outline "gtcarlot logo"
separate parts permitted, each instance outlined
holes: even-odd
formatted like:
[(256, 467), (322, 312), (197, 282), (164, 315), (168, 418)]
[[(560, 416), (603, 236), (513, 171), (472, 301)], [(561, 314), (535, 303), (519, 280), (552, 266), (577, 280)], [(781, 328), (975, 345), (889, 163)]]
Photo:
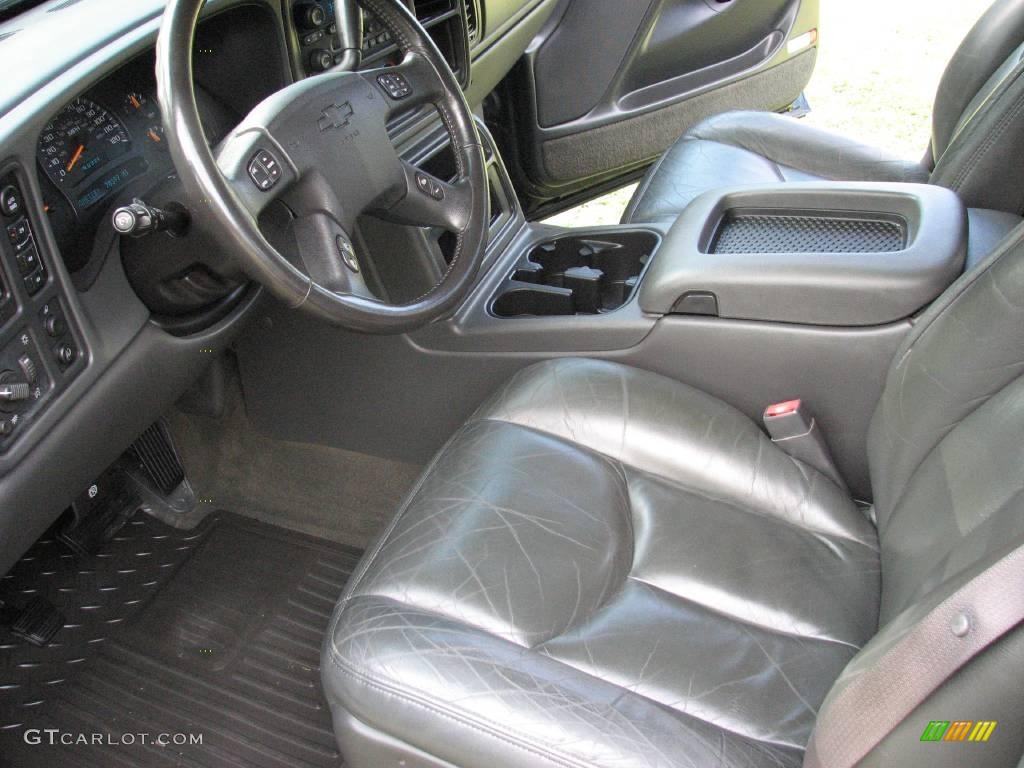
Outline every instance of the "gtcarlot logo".
[(33, 745), (94, 746), (128, 746), (153, 744), (164, 747), (171, 746), (194, 746), (203, 744), (203, 733), (127, 733), (121, 734), (99, 733), (78, 733), (62, 731), (58, 729), (26, 729), (23, 737), (26, 744)]

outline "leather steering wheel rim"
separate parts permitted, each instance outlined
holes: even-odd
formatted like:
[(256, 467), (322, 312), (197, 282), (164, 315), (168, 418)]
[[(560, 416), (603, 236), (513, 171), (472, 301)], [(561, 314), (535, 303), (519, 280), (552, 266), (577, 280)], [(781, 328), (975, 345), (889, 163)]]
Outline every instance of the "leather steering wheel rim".
[[(188, 206), (211, 227), (219, 243), (233, 254), (244, 272), (288, 305), (340, 326), (367, 333), (406, 333), (450, 314), (471, 291), (486, 252), (489, 197), (483, 149), (471, 110), (459, 84), (438, 49), (412, 13), (398, 0), (357, 0), (388, 28), (404, 57), (400, 65), (362, 72), (332, 71), (293, 83), (262, 101), (214, 152), (207, 146), (193, 87), (193, 40), (205, 0), (169, 0), (157, 43), (157, 80), (169, 149), (187, 193), (202, 204)], [(455, 255), (435, 286), (415, 301), (400, 305), (382, 303), (365, 288), (350, 240), (357, 216), (367, 212), (413, 226), (439, 226), (455, 234)], [(436, 106), (449, 137), (459, 173), (450, 185), (402, 162), (387, 136), (386, 119), (421, 102)], [(295, 237), (303, 245), (303, 270), (276, 249), (259, 230), (258, 215), (273, 201), (282, 200), (295, 214)], [(252, 174), (253, 162), (266, 151), (280, 173), (271, 190), (262, 190)], [(410, 93), (396, 98), (381, 78), (397, 76)]]

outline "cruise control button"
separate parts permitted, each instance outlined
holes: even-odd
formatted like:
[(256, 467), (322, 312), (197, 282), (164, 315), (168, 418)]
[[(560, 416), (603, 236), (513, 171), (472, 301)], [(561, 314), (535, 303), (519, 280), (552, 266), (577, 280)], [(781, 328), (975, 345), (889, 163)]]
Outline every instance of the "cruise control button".
[(0, 190), (0, 212), (7, 216), (14, 216), (22, 212), (22, 203), (19, 191), (12, 184)]

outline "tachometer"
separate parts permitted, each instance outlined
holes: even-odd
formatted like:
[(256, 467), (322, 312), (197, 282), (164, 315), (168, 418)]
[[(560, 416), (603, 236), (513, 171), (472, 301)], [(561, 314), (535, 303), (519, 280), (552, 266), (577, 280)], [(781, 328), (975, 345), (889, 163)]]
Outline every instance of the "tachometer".
[(51, 180), (59, 186), (69, 190), (131, 149), (131, 140), (123, 123), (111, 112), (89, 99), (78, 98), (62, 110), (43, 130), (38, 146), (38, 155), (40, 163)]

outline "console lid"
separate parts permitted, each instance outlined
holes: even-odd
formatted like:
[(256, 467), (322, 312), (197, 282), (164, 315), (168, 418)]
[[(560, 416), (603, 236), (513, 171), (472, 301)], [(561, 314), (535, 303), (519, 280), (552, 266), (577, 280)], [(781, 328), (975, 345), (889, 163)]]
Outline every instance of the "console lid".
[(874, 326), (905, 319), (933, 301), (963, 272), (967, 245), (967, 213), (956, 193), (932, 185), (839, 182), (810, 183), (728, 188), (705, 193), (687, 208), (670, 231), (640, 288), (639, 301), (644, 311), (653, 314), (705, 314), (724, 318), (835, 326)]

